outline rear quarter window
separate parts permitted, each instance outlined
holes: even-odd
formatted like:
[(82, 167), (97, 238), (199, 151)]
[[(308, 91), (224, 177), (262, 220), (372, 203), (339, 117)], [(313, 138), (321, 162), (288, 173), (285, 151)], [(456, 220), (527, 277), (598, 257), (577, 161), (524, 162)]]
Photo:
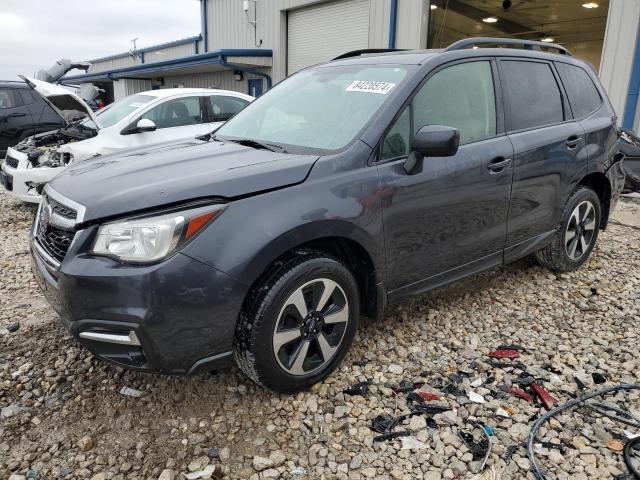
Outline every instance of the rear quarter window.
[(511, 121), (511, 130), (520, 130), (541, 127), (564, 121), (564, 112), (561, 93), (550, 64), (541, 62), (502, 60), (501, 67), (505, 88), (507, 94)]
[(580, 67), (568, 64), (557, 62), (556, 67), (566, 91), (575, 118), (579, 118), (584, 117), (594, 111), (602, 104), (602, 100), (594, 83), (587, 72)]

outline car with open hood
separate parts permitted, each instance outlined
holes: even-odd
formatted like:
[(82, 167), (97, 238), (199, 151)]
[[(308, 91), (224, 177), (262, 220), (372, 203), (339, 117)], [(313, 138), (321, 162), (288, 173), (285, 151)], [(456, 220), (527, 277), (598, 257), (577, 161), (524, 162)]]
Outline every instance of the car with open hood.
[(95, 113), (83, 100), (64, 87), (35, 79), (23, 77), (24, 81), (57, 113), (63, 124), (62, 128), (29, 137), (8, 150), (0, 172), (0, 181), (9, 194), (22, 201), (36, 203), (40, 201), (42, 189), (53, 178), (71, 164), (126, 149), (152, 145), (202, 135), (214, 129), (243, 109), (254, 98), (242, 93), (224, 90), (185, 88), (154, 90), (135, 94), (113, 103)]
[[(354, 339), (361, 315), (382, 319), (387, 304), (529, 255), (553, 271), (568, 272), (585, 265), (620, 195), (625, 180), (614, 111), (593, 69), (559, 45), (509, 39), (466, 39), (443, 50), (389, 52), (358, 51), (300, 71), (278, 84), (214, 132), (170, 145), (115, 154), (72, 166), (47, 185), (31, 233), (32, 268), (42, 291), (73, 335), (99, 358), (139, 371), (185, 374), (219, 369), (233, 361), (258, 384), (279, 392), (296, 392), (324, 379), (341, 363)], [(483, 48), (488, 45), (526, 48)]]

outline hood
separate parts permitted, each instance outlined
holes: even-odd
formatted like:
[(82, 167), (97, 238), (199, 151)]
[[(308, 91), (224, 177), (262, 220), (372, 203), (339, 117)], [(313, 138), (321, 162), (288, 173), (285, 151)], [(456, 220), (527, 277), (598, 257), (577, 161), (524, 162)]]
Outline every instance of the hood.
[(67, 127), (73, 121), (82, 118), (90, 117), (97, 127), (98, 123), (91, 108), (79, 97), (64, 87), (24, 76), (20, 76), (25, 82), (30, 87), (47, 102), (61, 118)]
[(83, 222), (115, 216), (122, 216), (141, 211), (208, 197), (219, 197), (227, 199), (279, 188), (303, 182), (318, 156), (287, 154), (255, 149), (232, 143), (192, 139), (187, 141), (169, 143), (152, 148), (131, 150), (126, 152), (103, 156), (77, 164), (63, 171), (49, 185), (53, 190), (85, 207)]

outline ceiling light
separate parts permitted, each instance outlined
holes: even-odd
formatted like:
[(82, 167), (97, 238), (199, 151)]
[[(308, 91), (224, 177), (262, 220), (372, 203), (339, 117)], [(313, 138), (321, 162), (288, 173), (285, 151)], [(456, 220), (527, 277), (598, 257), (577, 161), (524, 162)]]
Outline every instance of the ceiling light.
[(487, 17), (482, 19), (482, 21), (486, 23), (495, 23), (499, 20), (495, 17)]
[(584, 8), (591, 9), (598, 8), (599, 5), (597, 3), (593, 2), (583, 3), (582, 5)]
[(554, 38), (550, 37), (546, 37), (541, 39), (542, 42), (550, 43), (554, 42)]
[(434, 10), (438, 8), (438, 6), (433, 4), (431, 4), (430, 7), (431, 10)]

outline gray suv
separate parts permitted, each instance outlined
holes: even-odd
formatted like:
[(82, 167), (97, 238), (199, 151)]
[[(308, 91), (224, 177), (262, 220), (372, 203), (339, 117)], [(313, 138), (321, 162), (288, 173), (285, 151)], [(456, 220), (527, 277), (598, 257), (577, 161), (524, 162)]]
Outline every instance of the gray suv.
[(105, 156), (73, 166), (48, 185), (31, 233), (33, 270), (45, 294), (73, 335), (98, 357), (125, 367), (146, 371), (185, 374), (217, 369), (234, 361), (253, 381), (278, 392), (296, 392), (324, 379), (338, 366), (352, 343), (361, 315), (380, 319), (388, 303), (533, 254), (544, 265), (556, 271), (573, 271), (587, 260), (624, 184), (615, 114), (593, 70), (562, 47), (538, 42), (482, 38), (462, 40), (441, 51), (356, 51), (299, 72), (276, 86), (216, 131), (193, 140)]

